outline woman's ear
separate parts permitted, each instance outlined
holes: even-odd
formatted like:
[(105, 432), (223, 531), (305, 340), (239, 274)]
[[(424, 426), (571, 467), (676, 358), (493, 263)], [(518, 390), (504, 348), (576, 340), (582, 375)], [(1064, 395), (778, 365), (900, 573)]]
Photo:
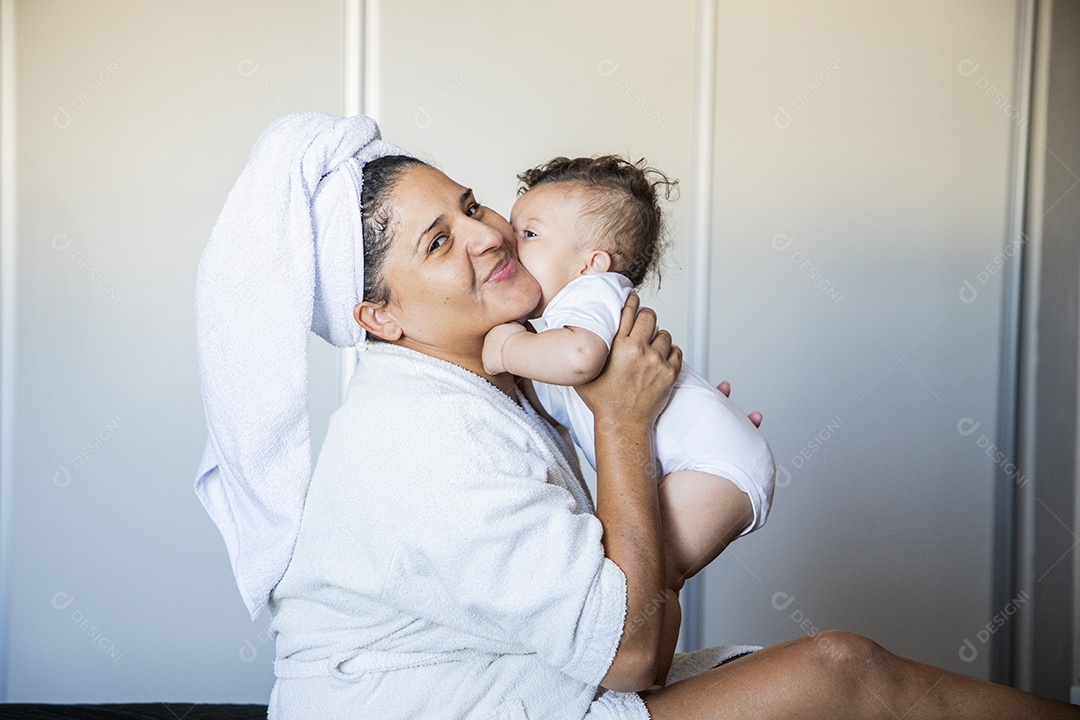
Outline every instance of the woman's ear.
[(606, 251), (600, 250), (594, 250), (586, 258), (586, 265), (581, 274), (597, 273), (608, 272), (611, 266), (611, 257)]
[(401, 327), (388, 311), (386, 305), (376, 305), (367, 301), (363, 301), (354, 307), (354, 317), (357, 323), (368, 332), (390, 342), (394, 342), (400, 338), (403, 332)]

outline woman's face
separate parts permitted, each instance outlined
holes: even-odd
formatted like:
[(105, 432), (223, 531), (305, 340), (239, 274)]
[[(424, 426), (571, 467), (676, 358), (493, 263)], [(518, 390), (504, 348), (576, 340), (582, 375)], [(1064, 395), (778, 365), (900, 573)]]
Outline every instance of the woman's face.
[(384, 278), (391, 295), (384, 314), (392, 321), (387, 337), (439, 356), (463, 353), (478, 358), (484, 335), (495, 325), (527, 317), (540, 300), (540, 286), (518, 261), (515, 241), (510, 225), (501, 215), (477, 202), (471, 191), (430, 166), (417, 165), (406, 167), (388, 198), (394, 214), (389, 228), (393, 239), (384, 264)]

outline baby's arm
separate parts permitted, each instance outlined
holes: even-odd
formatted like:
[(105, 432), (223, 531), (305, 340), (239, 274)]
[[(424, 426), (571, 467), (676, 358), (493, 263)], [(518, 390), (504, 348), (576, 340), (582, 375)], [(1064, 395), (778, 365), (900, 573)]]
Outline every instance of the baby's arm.
[(607, 361), (608, 346), (600, 336), (590, 331), (570, 326), (531, 333), (522, 324), (514, 322), (496, 326), (485, 337), (482, 357), (485, 371), (492, 374), (505, 372), (554, 385), (576, 386), (590, 381), (598, 375)]

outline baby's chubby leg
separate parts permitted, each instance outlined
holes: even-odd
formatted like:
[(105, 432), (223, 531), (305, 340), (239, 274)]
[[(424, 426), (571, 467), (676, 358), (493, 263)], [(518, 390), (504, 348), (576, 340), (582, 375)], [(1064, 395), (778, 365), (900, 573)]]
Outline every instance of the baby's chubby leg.
[(713, 474), (690, 470), (669, 473), (661, 481), (658, 492), (664, 540), (667, 578), (667, 587), (679, 591), (687, 578), (691, 577), (715, 559), (742, 531), (753, 519), (753, 511), (749, 497), (730, 480)]

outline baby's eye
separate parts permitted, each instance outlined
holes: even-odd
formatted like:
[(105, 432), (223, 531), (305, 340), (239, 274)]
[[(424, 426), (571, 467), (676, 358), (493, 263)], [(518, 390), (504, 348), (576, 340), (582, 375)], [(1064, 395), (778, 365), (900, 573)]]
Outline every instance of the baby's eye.
[(448, 240), (448, 236), (444, 235), (440, 235), (433, 240), (429, 246), (429, 253), (438, 250)]
[(537, 234), (533, 231), (529, 230), (525, 230), (524, 232), (523, 230), (523, 236), (527, 239), (531, 239), (537, 237)]

